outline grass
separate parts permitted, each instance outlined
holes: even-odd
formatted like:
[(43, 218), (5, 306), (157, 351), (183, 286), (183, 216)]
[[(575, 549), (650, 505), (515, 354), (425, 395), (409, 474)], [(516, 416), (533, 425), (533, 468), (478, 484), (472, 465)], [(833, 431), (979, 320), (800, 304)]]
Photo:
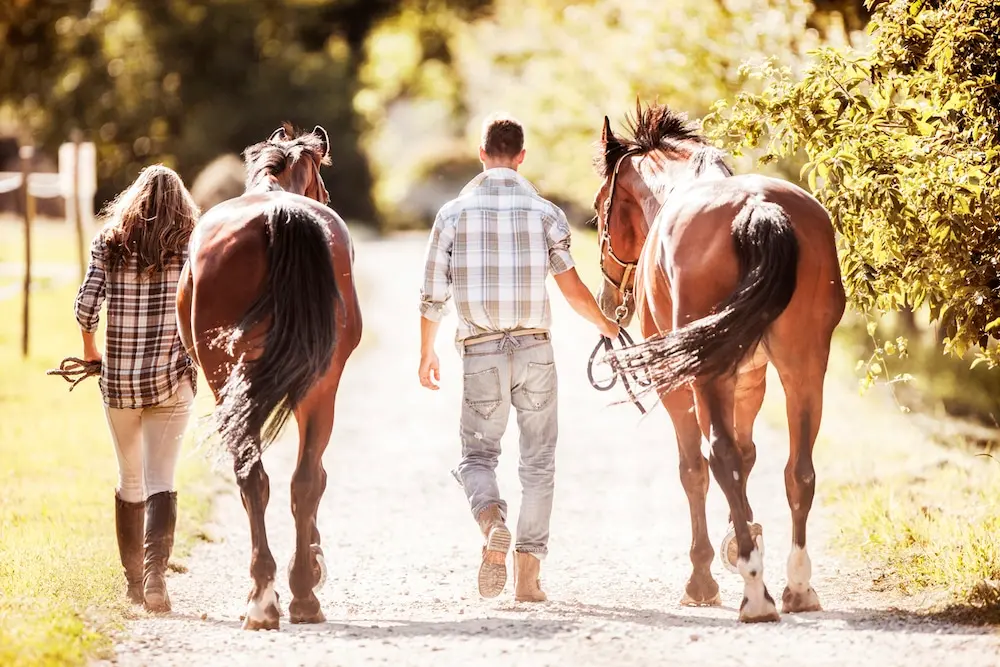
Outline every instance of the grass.
[[(57, 263), (66, 264), (76, 268), (79, 261), (77, 253), (74, 227), (64, 221), (45, 218), (37, 218), (32, 227), (32, 261), (38, 263)], [(24, 263), (24, 228), (22, 219), (12, 215), (0, 215), (0, 263)], [(94, 231), (85, 229), (83, 245), (85, 261)]]
[[(124, 603), (123, 582), (114, 533), (114, 492), (117, 468), (96, 381), (90, 378), (71, 393), (59, 378), (44, 376), (45, 369), (55, 367), (63, 356), (80, 353), (79, 333), (71, 312), (76, 285), (33, 292), (31, 356), (23, 360), (20, 354), (20, 298), (0, 300), (0, 453), (0, 665), (79, 665), (110, 650), (113, 634), (131, 611)], [(174, 554), (182, 559), (199, 536), (209, 511), (214, 480), (200, 452), (192, 452), (192, 437), (187, 440), (178, 473), (179, 497), (178, 543)], [(57, 242), (64, 234), (38, 253), (43, 257), (63, 257)], [(209, 395), (202, 383), (195, 415), (206, 413)], [(0, 246), (8, 253), (7, 237)]]

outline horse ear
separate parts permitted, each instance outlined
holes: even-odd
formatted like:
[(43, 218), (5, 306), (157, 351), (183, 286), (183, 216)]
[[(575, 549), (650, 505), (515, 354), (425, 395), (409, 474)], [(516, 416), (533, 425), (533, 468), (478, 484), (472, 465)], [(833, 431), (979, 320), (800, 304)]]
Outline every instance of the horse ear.
[(285, 131), (284, 127), (280, 127), (272, 133), (268, 139), (269, 142), (282, 141), (287, 140), (287, 135)]
[(619, 140), (614, 136), (608, 116), (604, 116), (604, 124), (602, 129), (601, 140), (602, 145), (607, 148), (609, 145), (617, 145)]
[(328, 158), (329, 154), (330, 144), (327, 131), (321, 125), (316, 125), (313, 132), (316, 135), (322, 140), (323, 150), (323, 156)]

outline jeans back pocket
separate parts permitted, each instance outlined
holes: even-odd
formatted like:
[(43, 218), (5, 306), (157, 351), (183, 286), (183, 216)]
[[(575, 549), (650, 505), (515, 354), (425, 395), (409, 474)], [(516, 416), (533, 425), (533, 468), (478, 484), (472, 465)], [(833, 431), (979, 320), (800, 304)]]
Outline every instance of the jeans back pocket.
[(484, 419), (489, 419), (502, 402), (498, 368), (494, 367), (478, 372), (464, 374), (463, 393), (463, 403)]

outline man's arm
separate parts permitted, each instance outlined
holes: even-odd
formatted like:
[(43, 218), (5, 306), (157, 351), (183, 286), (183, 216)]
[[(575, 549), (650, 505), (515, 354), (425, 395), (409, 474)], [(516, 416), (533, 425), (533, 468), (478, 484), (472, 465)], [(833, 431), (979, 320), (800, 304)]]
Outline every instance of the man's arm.
[(556, 215), (545, 225), (549, 252), (549, 268), (560, 290), (571, 306), (577, 313), (595, 325), (603, 335), (612, 338), (617, 337), (619, 329), (618, 325), (604, 316), (589, 290), (579, 277), (570, 250), (570, 228), (564, 213), (554, 206)]
[(420, 362), (418, 374), (421, 385), (429, 389), (437, 390), (440, 379), (439, 361), (434, 348), (435, 339), (441, 320), (446, 312), (447, 302), (451, 295), (451, 278), (450, 271), (451, 251), (454, 238), (454, 228), (449, 225), (446, 217), (439, 212), (432, 229), (426, 253), (424, 282), (421, 291), (420, 311), (421, 315), (421, 339)]
[(422, 316), (420, 325), (421, 335), (421, 359), (418, 373), (421, 385), (429, 389), (435, 390), (439, 389), (440, 379), (440, 371), (439, 360), (434, 349), (435, 339), (441, 322), (431, 320)]
[(605, 317), (590, 291), (580, 278), (575, 267), (554, 276), (557, 285), (564, 296), (575, 312), (595, 325), (602, 335), (612, 338), (618, 337), (619, 329), (617, 324)]

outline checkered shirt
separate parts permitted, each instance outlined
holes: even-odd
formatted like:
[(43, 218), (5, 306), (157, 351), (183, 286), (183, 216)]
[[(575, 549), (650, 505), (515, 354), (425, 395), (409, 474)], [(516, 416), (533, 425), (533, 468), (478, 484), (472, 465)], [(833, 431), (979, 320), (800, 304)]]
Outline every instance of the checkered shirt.
[(456, 339), (517, 329), (548, 329), (551, 321), (550, 307), (545, 282), (548, 273), (558, 274), (575, 267), (570, 252), (570, 229), (563, 211), (539, 195), (531, 183), (511, 169), (496, 168), (485, 171), (467, 184), (459, 196), (442, 207), (435, 220), (426, 251), (425, 274), (421, 294), (420, 312), (427, 319), (438, 322), (447, 313), (447, 301), (453, 296), (459, 321)]
[(177, 287), (186, 255), (173, 256), (163, 272), (147, 277), (138, 276), (135, 257), (130, 258), (123, 269), (112, 272), (107, 269), (108, 252), (99, 233), (91, 245), (91, 256), (88, 270), (75, 302), (76, 319), (83, 330), (92, 333), (97, 330), (101, 305), (107, 299), (107, 328), (100, 383), (105, 402), (110, 408), (141, 408), (155, 406), (173, 395), (184, 376), (188, 375), (196, 388), (196, 371), (190, 358), (184, 350), (178, 333), (175, 313)]

